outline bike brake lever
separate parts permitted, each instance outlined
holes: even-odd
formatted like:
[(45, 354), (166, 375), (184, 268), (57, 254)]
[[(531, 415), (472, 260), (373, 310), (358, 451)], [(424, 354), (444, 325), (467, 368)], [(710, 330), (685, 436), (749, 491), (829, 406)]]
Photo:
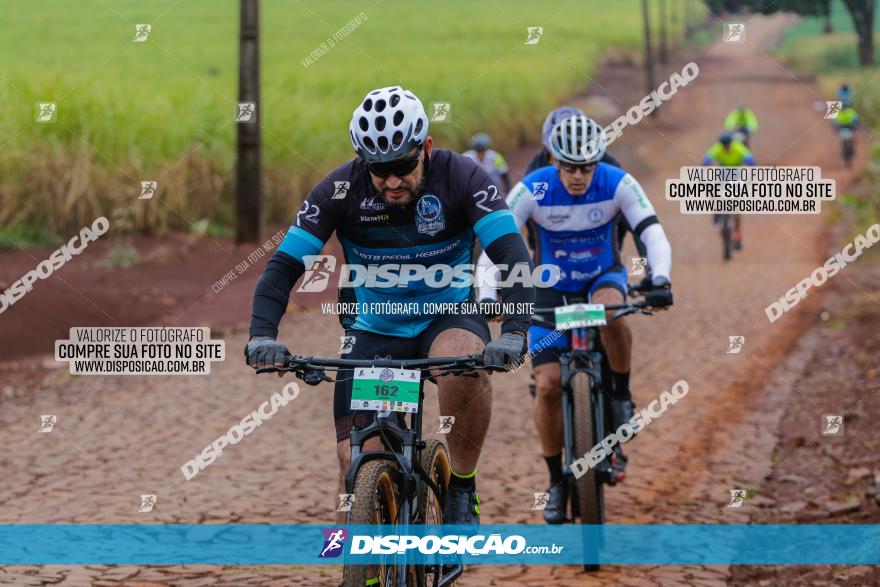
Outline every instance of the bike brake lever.
[(278, 368), (273, 366), (274, 367), (267, 367), (259, 368), (256, 370), (256, 374), (271, 373), (278, 372), (279, 370)]
[(327, 376), (323, 369), (307, 369), (309, 370), (297, 371), (295, 373), (297, 378), (301, 379), (307, 384), (311, 386), (316, 386), (325, 381), (328, 382), (332, 382), (333, 380)]

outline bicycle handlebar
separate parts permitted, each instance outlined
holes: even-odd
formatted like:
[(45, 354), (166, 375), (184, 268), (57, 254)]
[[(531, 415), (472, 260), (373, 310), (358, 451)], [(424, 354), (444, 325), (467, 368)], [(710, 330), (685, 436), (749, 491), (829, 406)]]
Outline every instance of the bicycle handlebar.
[(507, 371), (506, 367), (484, 364), (482, 354), (460, 356), (413, 359), (395, 359), (391, 358), (367, 359), (340, 359), (293, 355), (288, 356), (287, 363), (284, 367), (264, 367), (256, 370), (256, 374), (292, 372), (299, 378), (314, 386), (321, 381), (333, 381), (324, 374), (324, 368), (344, 369), (361, 367), (370, 368), (383, 367), (405, 369), (436, 369), (442, 374), (462, 375), (478, 370)]

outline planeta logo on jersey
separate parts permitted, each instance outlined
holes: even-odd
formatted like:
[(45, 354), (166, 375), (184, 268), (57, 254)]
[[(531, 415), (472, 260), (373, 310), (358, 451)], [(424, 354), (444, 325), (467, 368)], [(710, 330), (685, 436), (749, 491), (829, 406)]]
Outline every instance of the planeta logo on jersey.
[(441, 203), (438, 197), (434, 195), (428, 194), (421, 197), (418, 201), (416, 207), (416, 211), (417, 215), (416, 222), (418, 232), (433, 236), (445, 229), (445, 220)]

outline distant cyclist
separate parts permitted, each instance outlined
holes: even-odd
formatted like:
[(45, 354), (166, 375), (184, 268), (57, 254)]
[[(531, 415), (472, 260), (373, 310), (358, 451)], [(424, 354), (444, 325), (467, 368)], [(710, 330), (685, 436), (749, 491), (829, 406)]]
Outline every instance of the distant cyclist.
[[(527, 175), (539, 168), (553, 164), (553, 157), (550, 149), (550, 136), (552, 128), (560, 121), (575, 115), (580, 116), (585, 116), (584, 112), (578, 108), (570, 106), (562, 106), (548, 113), (543, 124), (541, 138), (543, 148), (533, 156), (527, 167), (525, 174)], [(618, 241), (618, 248), (622, 249), (626, 234), (633, 232), (625, 217), (621, 215), (619, 220), (617, 237)], [(605, 150), (600, 162), (622, 169), (621, 162)], [(534, 251), (535, 241), (533, 223), (529, 221), (526, 226), (529, 247)], [(646, 257), (646, 248), (643, 242), (633, 234), (634, 243), (640, 257)], [(649, 280), (650, 274), (646, 274), (645, 280)]]
[(503, 156), (490, 148), (491, 144), (491, 139), (489, 135), (485, 133), (478, 133), (471, 138), (470, 145), (470, 150), (466, 151), (463, 155), (473, 160), (487, 172), (496, 185), (503, 187), (503, 195), (506, 195), (510, 190), (509, 170), (506, 162)]
[[(723, 132), (716, 143), (706, 152), (703, 161), (703, 165), (733, 166), (756, 165), (752, 155), (747, 146), (734, 138), (731, 132)], [(736, 249), (741, 251), (741, 219), (739, 214), (734, 214), (734, 229), (731, 238)], [(715, 223), (720, 222), (721, 216), (715, 215)]]
[(853, 92), (848, 83), (842, 83), (837, 92), (837, 99), (845, 104), (851, 103), (853, 96)]
[[(559, 266), (561, 279), (551, 288), (537, 288), (535, 304), (539, 307), (559, 307), (579, 298), (602, 304), (624, 304), (627, 296), (627, 270), (621, 265), (615, 235), (618, 216), (624, 215), (647, 246), (647, 255), (653, 271), (653, 287), (644, 300), (652, 307), (672, 306), (672, 295), (670, 287), (671, 247), (644, 190), (631, 175), (620, 169), (600, 162), (605, 150), (604, 132), (596, 122), (584, 116), (575, 115), (561, 121), (552, 129), (549, 142), (554, 162), (529, 174), (513, 188), (507, 200), (519, 228), (527, 222), (534, 222), (538, 243), (534, 255), (535, 263)], [(560, 354), (567, 350), (568, 337), (554, 337), (552, 330), (534, 325), (529, 328), (529, 347), (537, 389), (534, 418), (550, 477), (549, 499), (543, 515), (548, 523), (565, 522), (568, 485), (564, 480), (562, 457), (563, 437)], [(614, 430), (634, 416), (630, 385), (631, 333), (624, 319), (614, 319), (600, 329), (600, 337), (611, 367), (611, 380), (607, 388)], [(622, 479), (626, 459), (617, 445), (613, 459), (616, 475)], [(484, 282), (480, 294), (481, 299), (494, 298), (494, 287)], [(480, 256), (479, 265), (488, 272), (492, 264), (486, 256)], [(585, 144), (593, 146), (584, 153)]]
[[(426, 303), (454, 304), (473, 300), (472, 288), (438, 284), (432, 276), (415, 278), (404, 268), (421, 265), (457, 267), (471, 264), (475, 238), (494, 262), (507, 265), (508, 273), (534, 268), (511, 214), (490, 177), (470, 159), (445, 149), (435, 149), (422, 103), (413, 93), (396, 85), (369, 92), (353, 112), (349, 132), (357, 157), (333, 170), (312, 189), (282, 243), (267, 264), (254, 292), (250, 337), (245, 350), (248, 366), (283, 366), (289, 349), (276, 340), (279, 324), (287, 308), (292, 288), (334, 233), (340, 241), (346, 264), (383, 270), (390, 265), (393, 274), (340, 290), (339, 300), (360, 310), (339, 319), (352, 343), (347, 359), (372, 359), (378, 356), (406, 359), (483, 353), (486, 364), (511, 364), (523, 357), (534, 292), (532, 285), (520, 279), (502, 290), (506, 308), (520, 312), (505, 315), (499, 338), (491, 341), (487, 321), (480, 315), (465, 313), (428, 314), (417, 308)], [(479, 525), (479, 499), (476, 492), (476, 468), (491, 415), (491, 389), (485, 372), (477, 378), (438, 376), (440, 414), (457, 416), (454, 431), (448, 437), (452, 474), (442, 516), (445, 524)], [(363, 427), (371, 422), (371, 414), (351, 409), (353, 371), (341, 370), (336, 378), (333, 407), (341, 482), (348, 469), (350, 457), (349, 437), (352, 426)], [(350, 186), (343, 198), (334, 197), (337, 181)], [(382, 449), (376, 438), (364, 444), (366, 452)], [(416, 304), (415, 314), (392, 309)], [(400, 275), (397, 287), (382, 287)], [(303, 354), (309, 354), (309, 338), (305, 336)]]
[(758, 122), (756, 117), (752, 110), (743, 105), (741, 105), (729, 113), (724, 122), (724, 127), (727, 131), (740, 134), (739, 140), (745, 145), (749, 145), (750, 136), (758, 130)]
[(845, 163), (848, 167), (851, 166), (855, 151), (855, 131), (859, 125), (859, 118), (854, 108), (844, 101), (843, 107), (833, 121), (838, 131), (842, 144), (842, 152)]

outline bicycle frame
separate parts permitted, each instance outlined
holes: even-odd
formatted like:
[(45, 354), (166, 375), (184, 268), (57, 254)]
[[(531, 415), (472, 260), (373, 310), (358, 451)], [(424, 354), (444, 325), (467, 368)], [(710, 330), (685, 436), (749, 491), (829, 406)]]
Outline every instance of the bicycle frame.
[[(592, 409), (594, 421), (595, 443), (605, 436), (605, 399), (603, 391), (603, 377), (602, 370), (603, 356), (598, 339), (599, 334), (597, 328), (576, 328), (569, 332), (571, 350), (561, 353), (560, 358), (563, 408), (564, 452), (565, 461), (568, 465), (566, 475), (570, 483), (574, 483), (574, 475), (571, 468), (572, 463), (583, 455), (574, 455), (574, 433), (573, 420), (574, 408), (571, 381), (575, 374), (583, 372), (587, 374), (591, 384)], [(597, 467), (600, 478), (603, 482), (611, 476), (610, 462), (606, 458)]]

